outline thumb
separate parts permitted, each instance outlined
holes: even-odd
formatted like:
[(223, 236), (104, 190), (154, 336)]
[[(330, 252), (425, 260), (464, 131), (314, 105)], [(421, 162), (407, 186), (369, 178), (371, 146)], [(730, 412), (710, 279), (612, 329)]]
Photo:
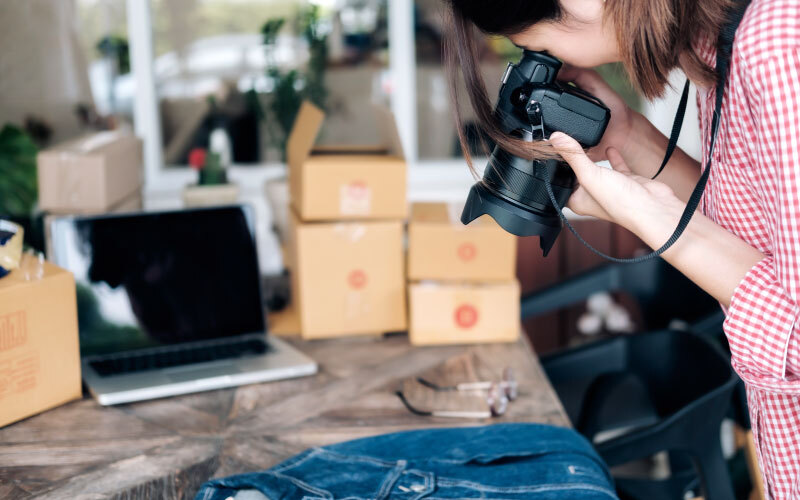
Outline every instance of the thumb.
[(598, 167), (588, 157), (578, 142), (567, 135), (560, 132), (555, 132), (550, 135), (549, 141), (553, 147), (570, 166), (582, 184), (586, 184), (587, 177), (592, 176)]
[(611, 147), (606, 150), (606, 156), (613, 169), (619, 172), (629, 174), (633, 173), (629, 167), (628, 167), (621, 154), (616, 148)]

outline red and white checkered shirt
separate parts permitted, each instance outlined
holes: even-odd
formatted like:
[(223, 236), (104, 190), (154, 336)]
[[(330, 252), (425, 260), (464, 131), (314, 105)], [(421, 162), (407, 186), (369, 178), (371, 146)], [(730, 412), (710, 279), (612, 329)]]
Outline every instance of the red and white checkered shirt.
[[(734, 292), (724, 326), (731, 350), (733, 367), (746, 383), (752, 424), (765, 484), (774, 499), (800, 499), (800, 159), (800, 0), (752, 0), (735, 37), (730, 73), (722, 110), (722, 119), (702, 209), (707, 216), (763, 253), (765, 257), (748, 272)], [(706, 145), (702, 165), (706, 163), (711, 120), (714, 107), (715, 88), (698, 91), (701, 131)], [(713, 67), (716, 61), (713, 43), (700, 43), (702, 57)]]

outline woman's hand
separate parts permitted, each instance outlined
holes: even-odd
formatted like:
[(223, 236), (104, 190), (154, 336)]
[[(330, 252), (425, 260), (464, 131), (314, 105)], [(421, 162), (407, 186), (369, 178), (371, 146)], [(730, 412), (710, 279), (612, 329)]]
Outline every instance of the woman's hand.
[(627, 150), (634, 127), (633, 125), (636, 113), (625, 102), (605, 81), (596, 71), (564, 65), (558, 75), (560, 80), (575, 83), (578, 87), (600, 99), (611, 110), (611, 118), (605, 133), (600, 143), (588, 151), (588, 156), (595, 161), (607, 160), (606, 151), (613, 147), (624, 154)]
[[(605, 152), (614, 170), (598, 166), (592, 162), (575, 140), (562, 133), (552, 133), (550, 143), (570, 165), (577, 176), (580, 186), (570, 198), (568, 206), (580, 214), (590, 215), (617, 223), (631, 231), (653, 249), (660, 248), (674, 231), (685, 207), (668, 185), (632, 173), (616, 149), (610, 148)], [(683, 234), (662, 256), (667, 261), (727, 307), (734, 291), (745, 274), (765, 256), (760, 251), (700, 213), (695, 213)]]
[[(623, 100), (603, 79), (598, 73), (592, 70), (564, 66), (559, 73), (559, 79), (573, 82), (581, 88), (599, 98), (611, 111), (610, 121), (602, 140), (598, 145), (588, 150), (587, 155), (594, 161), (608, 160), (607, 151), (612, 148), (619, 152), (618, 158), (622, 158), (636, 174), (649, 177), (655, 174), (662, 161), (667, 147), (668, 139), (660, 132), (641, 114), (630, 109)], [(699, 164), (678, 147), (659, 179), (673, 190), (679, 199), (687, 201), (699, 177), (700, 171)]]
[(616, 223), (638, 234), (642, 225), (649, 225), (652, 218), (662, 219), (666, 214), (680, 213), (682, 204), (668, 185), (632, 173), (616, 148), (610, 147), (604, 153), (613, 169), (604, 168), (595, 164), (574, 139), (562, 133), (557, 132), (550, 135), (550, 142), (556, 150), (572, 168), (579, 182), (579, 186), (570, 198), (567, 206), (580, 215), (588, 215)]

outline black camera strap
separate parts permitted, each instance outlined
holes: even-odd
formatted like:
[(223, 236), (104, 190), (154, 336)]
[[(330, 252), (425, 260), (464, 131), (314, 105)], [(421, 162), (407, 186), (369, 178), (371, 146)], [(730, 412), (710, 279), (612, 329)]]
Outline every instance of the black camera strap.
[[(579, 241), (595, 254), (607, 260), (619, 263), (639, 263), (660, 256), (677, 241), (686, 229), (702, 198), (710, 173), (714, 148), (720, 123), (724, 92), (727, 82), (735, 33), (751, 0), (745, 0), (739, 4), (737, 9), (733, 11), (727, 24), (721, 29), (718, 40), (716, 59), (716, 69), (718, 77), (716, 88), (716, 97), (711, 126), (711, 135), (708, 158), (704, 169), (690, 197), (673, 234), (660, 248), (648, 254), (632, 258), (618, 258), (610, 256), (598, 250), (584, 240), (562, 212), (563, 207), (559, 207), (549, 179), (545, 183), (548, 195), (561, 220)], [(685, 114), (689, 91), (689, 80), (687, 79), (673, 126), (664, 159), (653, 180), (660, 174), (668, 162), (676, 146)]]

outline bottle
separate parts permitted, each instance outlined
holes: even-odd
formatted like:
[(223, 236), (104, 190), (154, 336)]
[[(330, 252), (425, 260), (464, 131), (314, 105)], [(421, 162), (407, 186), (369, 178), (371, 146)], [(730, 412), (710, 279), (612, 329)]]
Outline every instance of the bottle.
[(218, 120), (209, 137), (209, 151), (217, 154), (219, 158), (221, 168), (226, 169), (232, 164), (232, 148), (230, 138), (221, 120)]

